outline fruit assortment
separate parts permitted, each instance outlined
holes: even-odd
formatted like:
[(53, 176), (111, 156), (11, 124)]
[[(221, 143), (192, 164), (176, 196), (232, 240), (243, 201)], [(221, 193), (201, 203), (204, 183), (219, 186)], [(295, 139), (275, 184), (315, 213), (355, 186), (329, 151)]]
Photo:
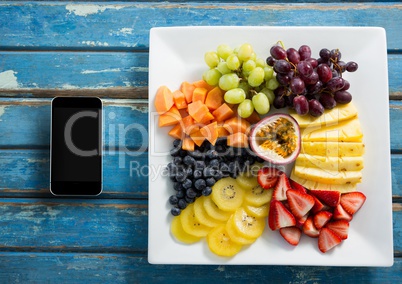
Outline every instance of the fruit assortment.
[[(303, 234), (318, 239), (318, 248), (323, 254), (347, 238), (350, 221), (366, 200), (364, 193), (355, 190), (362, 177), (364, 147), (362, 130), (352, 98), (348, 90), (351, 84), (341, 76), (345, 71), (354, 72), (359, 68), (356, 62), (342, 62), (339, 49), (322, 49), (317, 59), (311, 57), (311, 48), (304, 44), (297, 50), (293, 48), (284, 49), (280, 41), (270, 49), (270, 55), (265, 60), (258, 58), (250, 44), (246, 43), (235, 49), (223, 44), (218, 46), (217, 50), (205, 53), (204, 60), (209, 69), (204, 72), (202, 79), (191, 83), (184, 81), (177, 90), (172, 91), (166, 86), (161, 86), (157, 91), (154, 104), (159, 116), (159, 127), (170, 127), (169, 135), (175, 139), (170, 153), (172, 160), (166, 167), (175, 192), (169, 199), (172, 216), (171, 231), (176, 240), (189, 244), (205, 239), (211, 251), (220, 256), (234, 256), (246, 245), (252, 244), (263, 233), (266, 223), (273, 232), (277, 230), (290, 245), (297, 245)], [(290, 178), (282, 171), (271, 165), (286, 165), (293, 163)], [(287, 112), (269, 115), (272, 103), (276, 109), (288, 108)], [(249, 168), (258, 169), (258, 174)]]

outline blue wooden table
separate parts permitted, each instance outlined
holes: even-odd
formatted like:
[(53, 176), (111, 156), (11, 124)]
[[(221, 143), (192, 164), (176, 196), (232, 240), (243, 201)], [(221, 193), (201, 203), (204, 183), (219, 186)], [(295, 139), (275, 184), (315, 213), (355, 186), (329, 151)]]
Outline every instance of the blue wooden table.
[[(224, 0), (204, 2), (90, 2), (85, 3), (59, 2), (0, 2), (0, 283), (25, 282), (109, 282), (113, 283), (154, 282), (192, 282), (220, 281), (250, 283), (255, 282), (340, 283), (349, 281), (401, 283), (402, 276), (402, 128), (402, 4), (396, 2), (380, 1), (361, 3), (346, 1), (327, 3), (312, 0), (305, 3), (290, 4), (282, 2), (260, 1), (253, 3), (233, 3)], [(54, 198), (49, 192), (49, 152), (50, 100), (55, 96), (91, 95), (100, 97), (104, 100), (106, 125), (128, 125), (135, 121), (148, 128), (147, 102), (149, 30), (154, 26), (221, 25), (315, 26), (383, 26), (387, 33), (389, 76), (393, 197), (394, 265), (389, 268), (280, 266), (196, 266), (150, 265), (147, 260), (148, 206), (148, 185), (146, 176), (139, 178), (130, 176), (128, 159), (124, 159), (125, 149), (136, 150), (143, 142), (133, 130), (125, 135), (105, 129), (106, 154), (104, 160), (104, 193), (97, 198), (77, 199)], [(135, 158), (140, 165), (148, 165), (147, 152)]]

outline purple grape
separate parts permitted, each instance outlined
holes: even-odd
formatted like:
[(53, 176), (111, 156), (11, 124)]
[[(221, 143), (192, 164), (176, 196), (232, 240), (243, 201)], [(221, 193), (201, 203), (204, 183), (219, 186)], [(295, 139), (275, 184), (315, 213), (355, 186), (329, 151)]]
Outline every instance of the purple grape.
[(298, 49), (300, 56), (300, 60), (304, 60), (311, 57), (311, 49), (310, 47), (306, 45), (302, 45), (301, 47), (300, 45), (299, 51)]
[(267, 65), (272, 66), (274, 66), (276, 60), (271, 56), (267, 57), (266, 61)]
[(293, 101), (296, 96), (297, 95), (291, 94), (290, 95), (283, 97), (285, 98), (285, 102), (286, 104), (289, 108), (293, 108), (294, 106)]
[(289, 62), (285, 60), (281, 59), (275, 62), (274, 67), (275, 72), (280, 73), (286, 74), (287, 73), (291, 70), (291, 66)]
[(324, 93), (320, 95), (319, 101), (325, 109), (331, 109), (335, 107), (336, 106), (336, 102), (333, 97), (333, 96), (327, 93)]
[(312, 71), (314, 72), (308, 77), (301, 76), (302, 80), (303, 78), (304, 83), (308, 85), (312, 85), (316, 84), (319, 80), (319, 76), (317, 72), (316, 71)]
[(341, 51), (340, 53), (339, 49), (335, 49), (331, 50), (331, 59), (335, 61), (336, 62), (338, 62), (341, 58)]
[(331, 69), (327, 64), (319, 64), (317, 68), (317, 72), (320, 79), (323, 83), (325, 83), (331, 80), (333, 76)]
[(283, 86), (285, 86), (289, 85), (291, 79), (290, 78), (287, 74), (283, 74), (279, 73), (276, 76), (276, 78), (279, 84)]
[(297, 95), (302, 93), (304, 91), (305, 87), (304, 81), (299, 77), (293, 77), (290, 82), (290, 88), (292, 92), (293, 93)]
[(318, 117), (322, 115), (324, 111), (324, 107), (322, 105), (318, 100), (314, 99), (313, 99), (309, 101), (309, 111), (310, 115), (315, 116), (313, 117)]
[(306, 98), (305, 96), (296, 96), (293, 100), (293, 104), (296, 111), (299, 115), (306, 115), (309, 111), (309, 103)]
[(338, 63), (337, 61), (337, 65), (340, 67), (336, 69), (338, 70), (336, 71), (343, 73), (346, 69), (346, 63), (343, 61), (339, 61)]
[(273, 91), (275, 96), (279, 96), (280, 97), (285, 96), (287, 92), (287, 88), (284, 87), (284, 86), (280, 86)]
[(343, 88), (344, 84), (345, 84), (343, 79), (340, 77), (337, 77), (333, 78), (329, 81), (328, 81), (326, 85), (326, 89), (332, 93), (334, 93), (339, 90)]
[(287, 49), (286, 53), (289, 60), (291, 62), (296, 65), (297, 64), (300, 62), (300, 56), (299, 52), (295, 49), (294, 48), (291, 48)]
[(352, 98), (351, 94), (349, 92), (345, 91), (338, 91), (334, 94), (334, 98), (336, 102), (342, 104), (346, 104), (350, 102), (351, 102)]
[(317, 83), (313, 85), (309, 85), (307, 86), (307, 90), (310, 94), (314, 95), (320, 93), (322, 91), (323, 87), (324, 84), (320, 81), (317, 82)]
[(283, 96), (276, 96), (274, 99), (273, 104), (276, 109), (280, 109), (285, 107), (286, 105), (286, 104), (285, 100)]
[(332, 78), (339, 77), (339, 74), (337, 70), (333, 69), (332, 72)]
[(358, 68), (358, 64), (355, 62), (351, 61), (351, 62), (346, 63), (346, 70), (349, 72), (355, 72)]
[(314, 69), (311, 65), (311, 64), (306, 61), (302, 61), (297, 64), (297, 71), (302, 75), (300, 76), (309, 77), (311, 75), (314, 70)]
[(331, 62), (329, 60), (325, 60), (321, 58), (318, 58), (317, 61), (318, 65), (323, 64), (325, 64), (329, 66), (331, 65)]
[(313, 68), (316, 68), (318, 66), (318, 62), (317, 59), (312, 58), (308, 58), (304, 60), (309, 63)]
[(286, 51), (280, 46), (279, 45), (275, 45), (271, 47), (270, 52), (271, 56), (275, 59), (278, 60), (282, 59), (286, 59), (287, 55)]
[(329, 61), (329, 60), (331, 56), (331, 54), (330, 50), (329, 50), (325, 48), (324, 48), (320, 50), (319, 55), (321, 59), (322, 57), (323, 61)]
[(350, 88), (350, 84), (349, 81), (348, 81), (344, 79), (344, 87), (340, 90), (344, 91), (348, 90)]

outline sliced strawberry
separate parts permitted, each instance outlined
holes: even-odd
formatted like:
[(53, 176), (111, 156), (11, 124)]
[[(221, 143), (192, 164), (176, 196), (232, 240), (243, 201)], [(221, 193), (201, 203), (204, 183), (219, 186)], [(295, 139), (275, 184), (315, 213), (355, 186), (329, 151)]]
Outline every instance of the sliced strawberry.
[(325, 210), (326, 210), (326, 207), (330, 208), (329, 207), (323, 204), (319, 199), (312, 195), (311, 195), (314, 199), (315, 203), (312, 209), (311, 210), (312, 213), (314, 214), (320, 211)]
[(273, 196), (272, 198), (277, 200), (282, 201), (287, 199), (286, 192), (291, 188), (289, 180), (285, 173), (282, 172), (279, 176), (278, 182), (276, 184), (273, 192)]
[(293, 189), (290, 189), (286, 191), (286, 195), (291, 211), (296, 218), (299, 219), (306, 215), (314, 205), (315, 203), (314, 198), (310, 195), (301, 192)]
[(341, 197), (340, 203), (345, 210), (347, 212), (352, 215), (356, 213), (362, 206), (364, 203), (366, 199), (366, 197), (363, 193), (359, 192), (355, 191), (357, 192), (352, 192), (344, 194)]
[(279, 175), (283, 173), (283, 172), (275, 168), (271, 167), (263, 167), (258, 171), (257, 178), (258, 182), (262, 188), (267, 189), (273, 188), (277, 182), (278, 180)]
[(328, 211), (320, 211), (314, 215), (313, 222), (314, 222), (314, 226), (319, 230), (323, 227), (330, 221), (332, 217), (332, 213)]
[(289, 179), (291, 188), (295, 190), (299, 191), (303, 193), (307, 193), (307, 192), (306, 188), (302, 186), (302, 185), (291, 179)]
[(288, 227), (295, 226), (296, 224), (296, 220), (295, 218), (289, 210), (279, 201), (273, 199), (270, 204), (270, 208), (269, 212), (268, 223), (271, 230), (276, 230), (284, 227)]
[(331, 207), (335, 207), (339, 204), (341, 195), (339, 191), (323, 190), (310, 190), (310, 193), (316, 197), (322, 202)]
[(349, 222), (345, 220), (340, 220), (336, 221), (332, 221), (326, 224), (325, 227), (326, 228), (330, 229), (336, 233), (342, 240), (347, 239), (348, 236)]
[(334, 209), (333, 214), (333, 220), (345, 220), (350, 222), (351, 221), (353, 217), (349, 213), (345, 211), (341, 204), (337, 204), (339, 205)]
[(306, 220), (304, 224), (303, 225), (303, 233), (310, 237), (315, 238), (319, 236), (319, 232), (315, 226), (314, 225), (313, 220), (313, 216), (309, 216)]
[(299, 243), (301, 236), (301, 231), (299, 228), (295, 227), (286, 227), (280, 229), (280, 233), (285, 240), (290, 244), (294, 246), (295, 246)]
[(326, 252), (341, 243), (342, 239), (333, 231), (327, 228), (322, 228), (319, 235), (318, 240), (318, 246), (321, 252), (325, 253)]
[(302, 217), (296, 220), (296, 226), (298, 227), (302, 227), (306, 221), (309, 215), (309, 213), (306, 214)]

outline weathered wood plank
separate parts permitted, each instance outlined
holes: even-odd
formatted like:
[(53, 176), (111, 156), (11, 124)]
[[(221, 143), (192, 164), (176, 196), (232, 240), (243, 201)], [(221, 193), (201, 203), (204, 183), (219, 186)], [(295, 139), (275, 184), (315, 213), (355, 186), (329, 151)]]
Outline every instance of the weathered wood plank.
[(318, 267), (296, 266), (238, 266), (216, 265), (212, 266), (158, 265), (149, 265), (145, 254), (113, 254), (97, 253), (93, 254), (83, 253), (78, 254), (64, 253), (0, 253), (0, 282), (5, 283), (35, 283), (44, 281), (62, 283), (94, 283), (98, 282), (107, 283), (234, 283), (343, 283), (347, 282), (354, 283), (399, 283), (402, 276), (402, 262), (401, 258), (396, 258), (393, 267), (373, 267), (369, 268), (361, 267)]
[[(8, 99), (2, 98), (0, 102), (0, 147), (23, 148), (27, 146), (45, 148), (50, 146), (50, 99), (43, 99), (39, 100), (31, 99)], [(113, 150), (126, 149), (124, 148), (132, 149), (147, 148), (148, 142), (148, 105), (146, 101), (121, 100), (116, 101), (104, 100), (104, 142), (105, 146)], [(79, 91), (75, 95), (81, 95)]]
[[(148, 206), (146, 200), (125, 200), (121, 199), (115, 200), (89, 199), (60, 199), (56, 198), (46, 199), (16, 199), (9, 198), (0, 200), (0, 225), (2, 229), (0, 236), (0, 251), (62, 251), (67, 252), (71, 251), (78, 252), (145, 252), (147, 248), (148, 220)], [(394, 237), (394, 252), (399, 255), (402, 251), (402, 226), (402, 209), (399, 203), (394, 208), (393, 215)], [(165, 213), (169, 215), (167, 207)]]
[(123, 252), (146, 251), (147, 245), (148, 220), (147, 215), (148, 210), (146, 201), (130, 200), (111, 200), (91, 199), (79, 200), (55, 198), (51, 199), (0, 199), (0, 225), (2, 229), (0, 236), (0, 250), (50, 251), (63, 251), (76, 250), (104, 252)]
[(0, 41), (0, 47), (7, 49), (24, 49), (28, 48), (45, 49), (59, 48), (94, 49), (105, 49), (109, 50), (122, 49), (128, 50), (137, 49), (142, 50), (148, 48), (149, 36), (149, 29), (157, 26), (220, 25), (227, 25), (308, 26), (324, 24), (330, 26), (381, 26), (386, 28), (389, 49), (393, 50), (400, 49), (402, 45), (402, 38), (400, 34), (402, 7), (399, 3), (375, 3), (363, 4), (357, 3), (283, 4), (261, 3), (170, 3), (166, 2), (158, 3), (153, 2), (105, 4), (74, 4), (70, 2), (37, 3), (33, 2), (28, 5), (21, 5), (17, 3), (3, 3), (0, 7), (2, 34)]
[[(76, 93), (91, 94), (103, 97), (116, 98), (148, 98), (147, 90), (148, 82), (148, 53), (142, 52), (0, 52), (0, 96), (25, 97), (53, 97), (57, 95), (72, 95)], [(388, 54), (389, 74), (389, 87), (391, 99), (402, 99), (402, 77), (398, 75), (402, 73), (402, 54)]]

